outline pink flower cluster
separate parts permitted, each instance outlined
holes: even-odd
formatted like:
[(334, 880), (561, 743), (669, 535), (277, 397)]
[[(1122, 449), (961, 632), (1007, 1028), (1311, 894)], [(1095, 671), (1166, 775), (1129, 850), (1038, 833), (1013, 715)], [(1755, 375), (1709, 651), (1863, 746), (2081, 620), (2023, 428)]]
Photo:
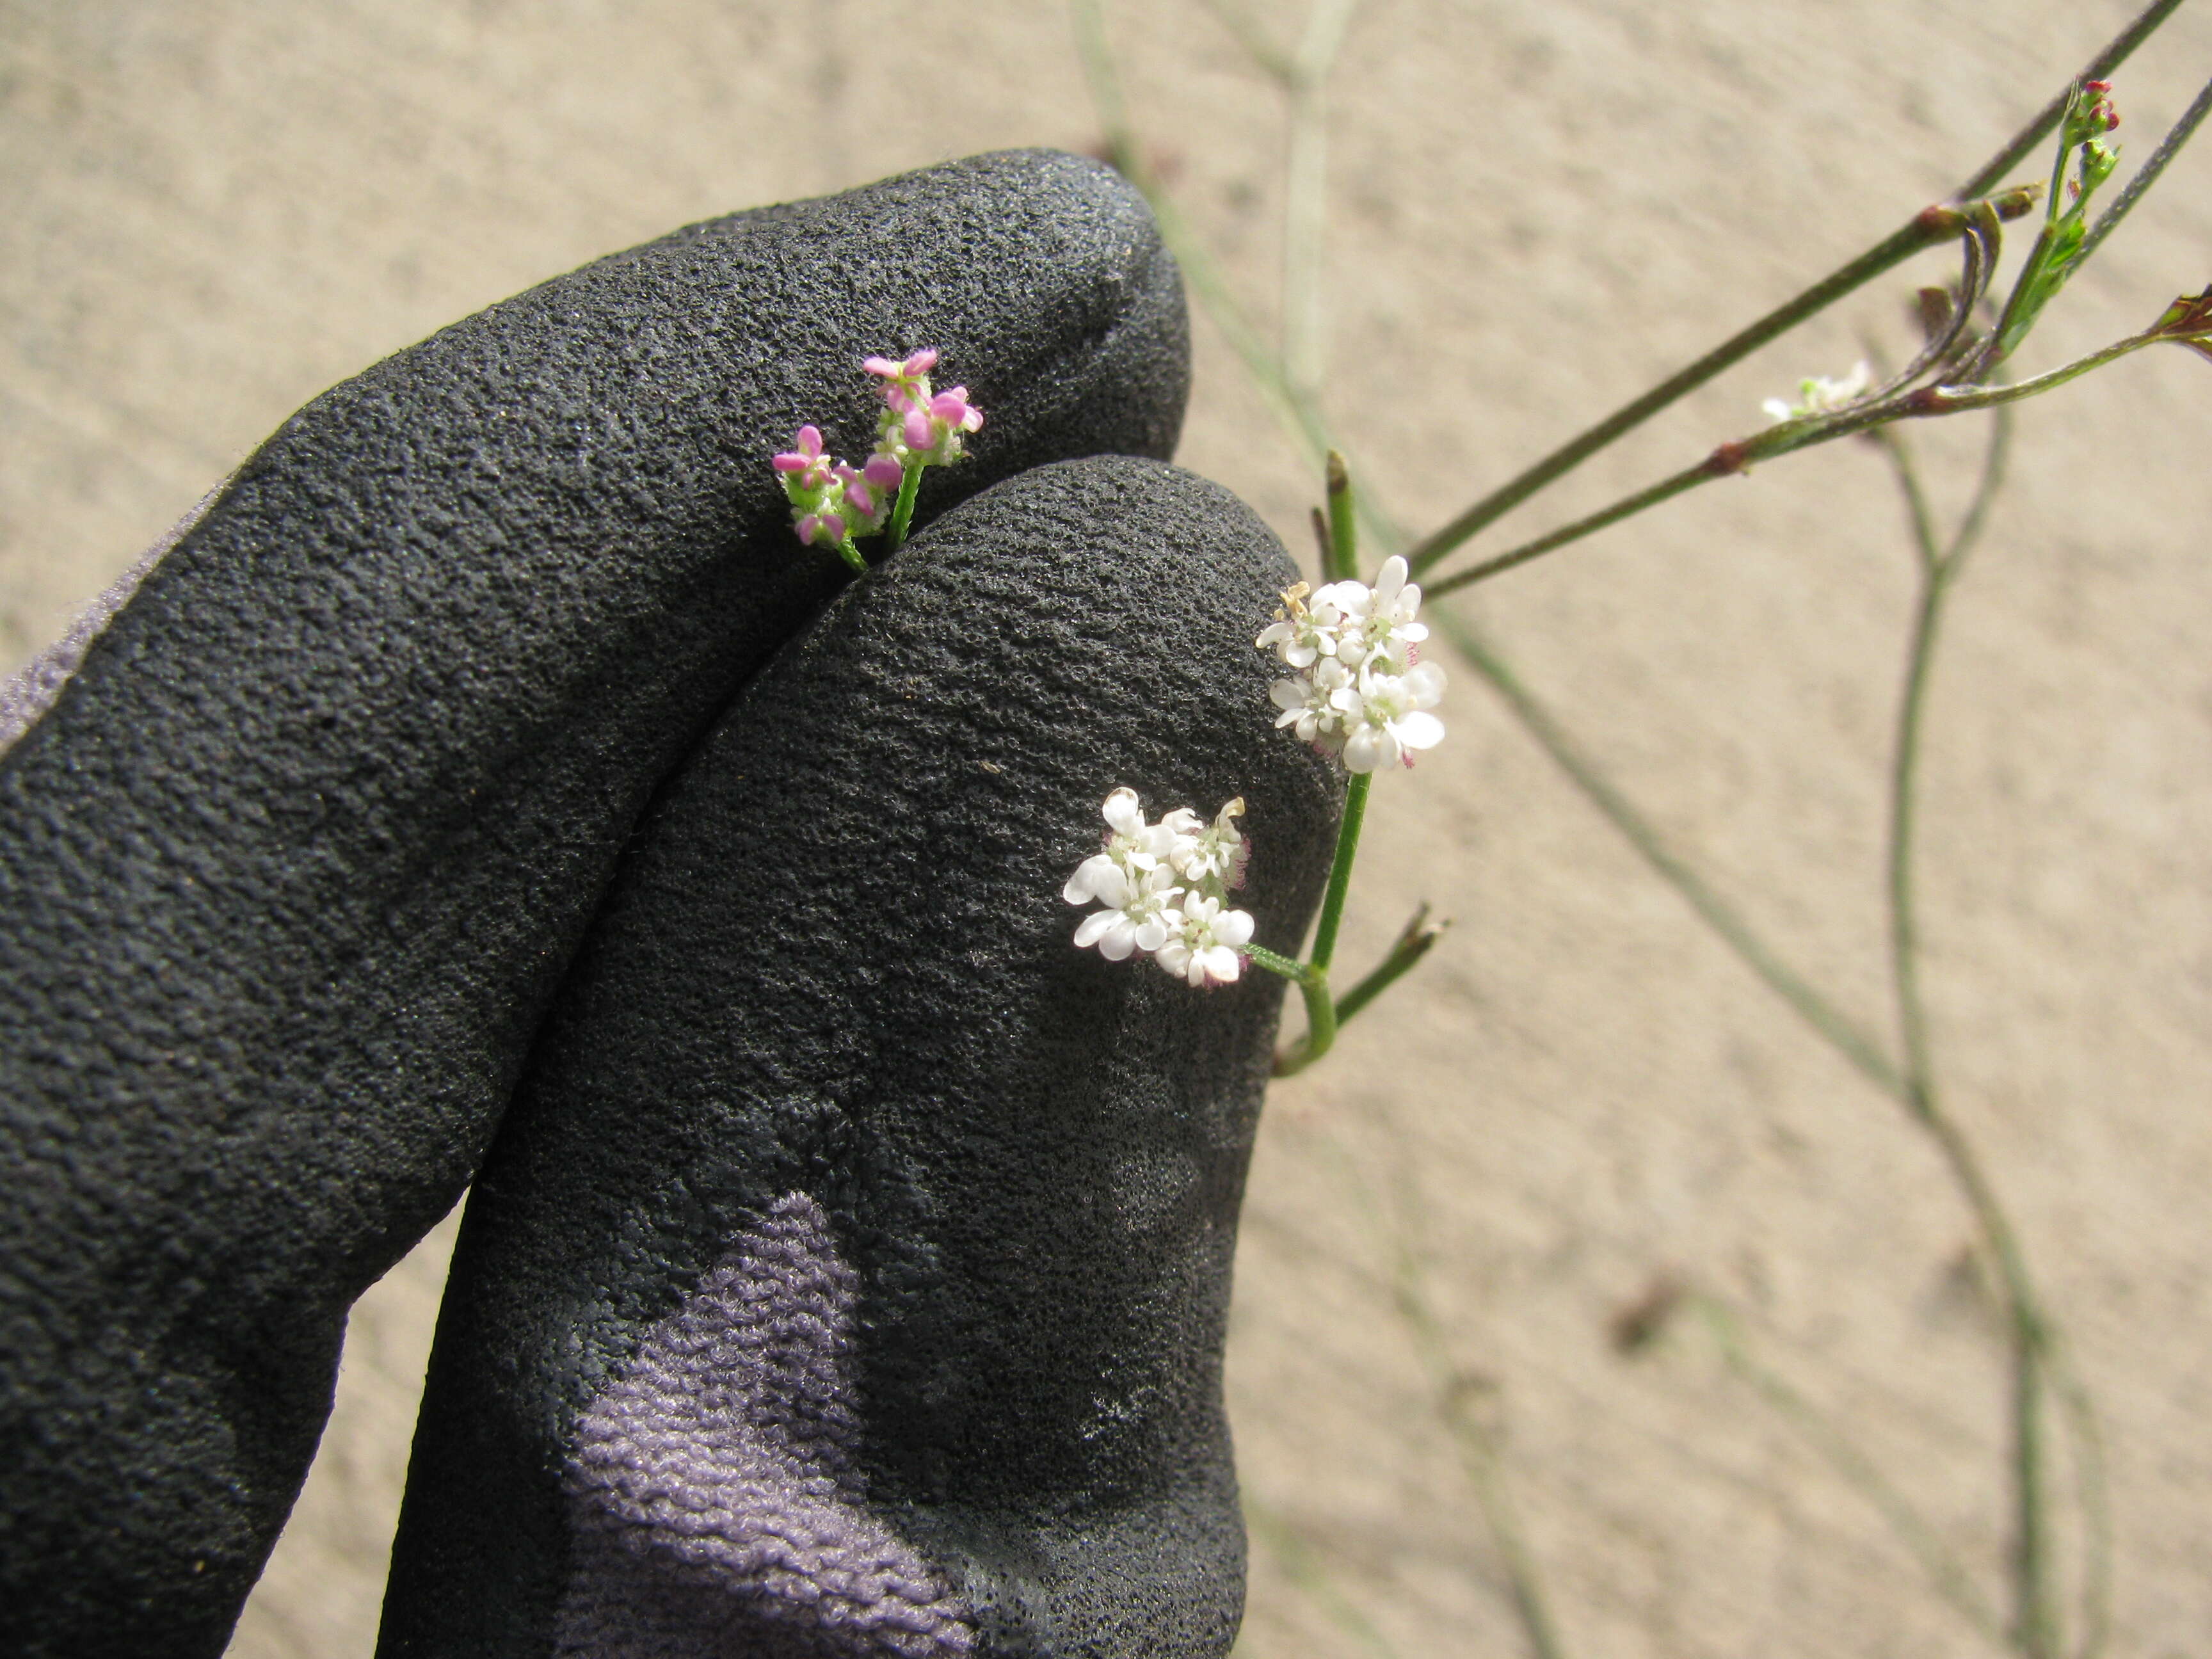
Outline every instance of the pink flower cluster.
[(904, 475), (896, 459), (878, 453), (858, 471), (824, 453), (820, 430), (809, 423), (798, 429), (793, 450), (775, 455), (771, 464), (782, 476), (801, 543), (811, 546), (819, 535), (834, 545), (852, 536), (872, 534), (880, 531)]
[(918, 349), (902, 362), (875, 356), (864, 360), (864, 368), (884, 380), (881, 390), (887, 410), (880, 422), (878, 454), (893, 453), (904, 465), (945, 464), (961, 459), (961, 434), (978, 431), (984, 422), (981, 411), (969, 402), (967, 388), (959, 386), (942, 393), (933, 393), (928, 376), (940, 356), (934, 348)]
[(963, 458), (963, 436), (981, 429), (984, 415), (969, 402), (964, 386), (934, 393), (928, 377), (940, 354), (927, 347), (901, 360), (873, 356), (864, 360), (863, 368), (881, 379), (884, 404), (876, 447), (864, 465), (856, 469), (825, 452), (821, 431), (811, 423), (799, 428), (793, 449), (773, 457), (772, 465), (781, 477), (800, 541), (810, 546), (823, 539), (858, 570), (865, 567), (853, 538), (893, 529), (894, 546), (905, 532), (904, 514), (911, 510), (910, 482), (923, 466), (950, 464)]

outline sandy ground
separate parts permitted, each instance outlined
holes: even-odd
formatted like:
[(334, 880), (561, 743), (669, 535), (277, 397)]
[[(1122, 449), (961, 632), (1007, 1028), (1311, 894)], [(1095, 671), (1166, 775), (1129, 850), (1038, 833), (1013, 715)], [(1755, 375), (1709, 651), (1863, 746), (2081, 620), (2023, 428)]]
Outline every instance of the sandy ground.
[[(1526, 1651), (1481, 1492), (1509, 1495), (1572, 1655), (1881, 1655), (1985, 1649), (1875, 1506), (1686, 1318), (1631, 1355), (1608, 1334), (1659, 1275), (1705, 1287), (1738, 1310), (1751, 1352), (1848, 1435), (1996, 1601), (2006, 1540), (2002, 1352), (1961, 1206), (1928, 1140), (1758, 982), (1565, 780), (1496, 695), (1458, 669), (1444, 750), (1380, 787), (1346, 957), (1367, 957), (1424, 896), (1458, 924), (1415, 982), (1352, 1029), (1334, 1060), (1275, 1093), (1255, 1169), (1231, 1362), (1231, 1407), (1261, 1529), (1243, 1652), (1254, 1656)], [(0, 4), (0, 669), (26, 655), (303, 399), (383, 354), (535, 280), (694, 219), (993, 147), (1098, 139), (1059, 5), (572, 0)], [(2212, 497), (2207, 366), (2163, 348), (2022, 410), (2013, 482), (1956, 600), (1932, 695), (1923, 878), (1931, 1027), (1954, 1109), (2009, 1202), (2104, 1422), (2117, 1540), (2114, 1650), (2166, 1659), (2212, 1641), (2206, 1189), (2212, 1182)], [(1419, 530), (1887, 230), (1973, 168), (2131, 9), (2108, 0), (1866, 0), (1865, 4), (1372, 0), (1353, 18), (1332, 92), (1327, 408), (1389, 511)], [(1880, 456), (1843, 444), (1705, 490), (1484, 588), (1465, 604), (1602, 767), (1792, 963), (1888, 1041), (1881, 868), (1885, 763), (1911, 604), (1911, 550)], [(322, 1459), (232, 1649), (242, 1659), (367, 1655), (450, 1223), (360, 1304)], [(1109, 20), (1152, 153), (1229, 276), (1272, 328), (1283, 208), (1283, 100), (1201, 9), (1168, 0), (1116, 0)], [(1696, 396), (1503, 533), (1590, 507), (1759, 424), (1759, 399), (1905, 339), (1905, 274)], [(2033, 368), (2129, 331), (2212, 275), (2212, 140), (2203, 141), (2099, 259), (2030, 349)], [(1198, 391), (1182, 459), (1246, 493), (1297, 548), (1314, 483), (1212, 326), (1200, 325)], [(2212, 11), (2199, 1), (2120, 80), (2137, 157), (2212, 70)], [(1441, 1323), (1454, 1398), (1496, 1455), (1461, 1457), (1392, 1288), (1402, 1252)], [(1941, 431), (1925, 441), (1947, 510), (1968, 441)], [(1288, 42), (1304, 5), (1254, 3), (1250, 15)]]

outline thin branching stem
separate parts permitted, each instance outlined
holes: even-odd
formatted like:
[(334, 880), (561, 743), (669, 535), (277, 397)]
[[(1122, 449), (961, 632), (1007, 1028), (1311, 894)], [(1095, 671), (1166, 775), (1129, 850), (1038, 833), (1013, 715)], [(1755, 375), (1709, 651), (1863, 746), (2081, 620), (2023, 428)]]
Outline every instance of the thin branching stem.
[(2056, 1659), (2063, 1650), (2051, 1516), (2045, 1437), (2048, 1346), (2051, 1327), (2034, 1287), (2015, 1229), (1970, 1139), (1943, 1104), (1919, 974), (1920, 952), (1914, 872), (1919, 764), (1926, 706), (1946, 600), (1987, 519), (1987, 504), (2001, 484), (2008, 447), (2008, 422), (1996, 422), (1972, 507), (1947, 546), (1938, 541), (1910, 448), (1902, 434), (1885, 431), (1881, 437), (1906, 499), (1918, 557), (1919, 580), (1892, 760), (1887, 861), (1892, 973), (1909, 1109), (1935, 1141), (1974, 1217), (1996, 1267), (2011, 1359), (2014, 1638), (2029, 1659)]
[(1729, 1370), (1756, 1393), (1882, 1516), (1941, 1597), (1981, 1634), (2001, 1648), (2008, 1644), (1998, 1617), (1963, 1565), (1936, 1530), (1839, 1425), (1793, 1384), (1753, 1354), (1732, 1309), (1709, 1294), (1693, 1291), (1686, 1299), (1705, 1321)]
[(1425, 584), (1426, 594), (1437, 598), (1506, 573), (1543, 555), (1580, 540), (1726, 474), (1715, 470), (1710, 461), (1702, 461), (1632, 493), (1587, 516), (1468, 568)]
[(887, 551), (896, 552), (902, 544), (909, 528), (915, 507), (922, 468), (915, 465), (905, 469), (892, 512), (887, 539)]
[[(1415, 546), (1408, 559), (1416, 574), (1428, 568), (1531, 496), (1735, 363), (1875, 278), (1954, 233), (1939, 210), (1924, 211), (1865, 252), (1492, 490)], [(1952, 200), (1963, 204), (1982, 197), (2039, 146), (2063, 118), (2074, 83), (2106, 77), (2176, 9), (2181, 0), (2155, 0), (2092, 58), (2078, 76), (1960, 187)]]
[(1725, 899), (1670, 845), (1648, 818), (1583, 751), (1555, 714), (1531, 692), (1493, 646), (1469, 623), (1450, 609), (1433, 612), (1438, 629), (1457, 653), (1490, 684), (1547, 756), (1634, 849), (1750, 970), (1869, 1081), (1886, 1093), (1902, 1100), (1904, 1085), (1897, 1066), (1878, 1042), (1781, 957), (1735, 907)]
[(1364, 821), (1364, 811), (1371, 782), (1371, 774), (1359, 773), (1350, 778), (1334, 859), (1310, 960), (1310, 966), (1324, 973), (1331, 967)]
[(1218, 21), (1259, 70), (1279, 83), (1287, 82), (1293, 72), (1291, 59), (1263, 33), (1243, 9), (1229, 0), (1200, 0), (1203, 8)]
[(1546, 535), (1426, 585), (1427, 594), (1438, 598), (1486, 580), (1582, 539), (1699, 486), (1750, 471), (1751, 465), (1866, 433), (1878, 433), (1899, 422), (1995, 409), (2047, 392), (2159, 341), (2155, 331), (2125, 338), (2029, 380), (1987, 387), (1926, 387), (1831, 416), (1796, 421), (1719, 447), (1710, 456)]
[(1358, 0), (1313, 0), (1304, 32), (1285, 84), (1288, 105), (1282, 289), (1283, 372), (1294, 393), (1303, 399), (1318, 398), (1323, 378), (1327, 317), (1323, 293), (1327, 171), (1327, 89), (1330, 72)]
[(1532, 496), (1742, 359), (1911, 257), (1950, 239), (1954, 231), (1923, 213), (1869, 249), (1481, 497), (1449, 522), (1421, 540), (1407, 557), (1414, 573), (1424, 571)]
[(1393, 1237), (1395, 1301), (1438, 1402), (1437, 1408), (1459, 1450), (1462, 1466), (1504, 1568), (1510, 1594), (1535, 1659), (1564, 1659), (1565, 1651), (1552, 1614), (1540, 1571), (1506, 1480), (1495, 1437), (1471, 1408), (1466, 1381), (1451, 1360), (1448, 1340), (1428, 1300), (1420, 1263), (1401, 1237)]

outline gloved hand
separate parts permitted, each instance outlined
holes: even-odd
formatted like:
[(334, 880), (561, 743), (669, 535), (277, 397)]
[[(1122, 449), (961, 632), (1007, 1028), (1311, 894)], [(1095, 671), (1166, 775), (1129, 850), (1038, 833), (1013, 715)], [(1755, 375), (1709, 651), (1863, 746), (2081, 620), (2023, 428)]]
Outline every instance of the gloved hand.
[[(1290, 570), (1262, 526), (1218, 490), (1148, 460), (1172, 447), (1188, 371), (1179, 283), (1139, 203), (1110, 173), (1065, 156), (1017, 153), (693, 228), (580, 270), (459, 325), (315, 401), (258, 453), (98, 639), (58, 702), (0, 761), (2, 1158), (0, 1650), (75, 1656), (216, 1653), (290, 1504), (325, 1417), (345, 1310), (481, 1170), (441, 1325), (386, 1611), (385, 1649), (403, 1653), (1219, 1652), (1234, 1628), (1241, 1554), (1217, 1375), (1235, 1208), (1280, 994), (1271, 980), (1208, 994), (1074, 950), (1058, 884), (1097, 841), (1099, 800), (1126, 782), (1154, 806), (1249, 799), (1261, 939), (1292, 945), (1317, 896), (1336, 793), (1327, 766), (1269, 731), (1255, 632)], [(850, 588), (834, 554), (798, 545), (766, 460), (804, 418), (865, 448), (866, 350), (939, 345), (992, 418), (969, 464), (929, 473), (913, 543)]]

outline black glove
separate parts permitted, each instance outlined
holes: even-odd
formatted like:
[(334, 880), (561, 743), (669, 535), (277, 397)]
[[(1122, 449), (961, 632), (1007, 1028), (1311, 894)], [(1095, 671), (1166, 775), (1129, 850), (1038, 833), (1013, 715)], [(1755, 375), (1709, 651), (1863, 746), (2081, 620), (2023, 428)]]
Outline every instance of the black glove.
[[(1177, 1627), (1181, 1651), (1226, 1646), (1237, 1543), (1214, 1369), (1236, 1190), (1279, 997), (1271, 984), (1200, 996), (1150, 970), (1078, 957), (1056, 893), (1108, 787), (1252, 798), (1268, 885), (1261, 937), (1287, 940), (1312, 904), (1332, 799), (1325, 769), (1267, 733), (1248, 633), (1285, 574), (1263, 530), (1216, 491), (1151, 465), (1097, 462), (1015, 476), (1065, 455), (1170, 448), (1187, 374), (1179, 285), (1139, 203), (1109, 173), (1064, 156), (1012, 154), (679, 232), (471, 318), (316, 401), (263, 448), (97, 641), (58, 703), (0, 762), (6, 1206), (0, 1648), (32, 1654), (216, 1654), (295, 1492), (325, 1412), (345, 1307), (452, 1202), (529, 1066), (465, 1236), (410, 1489), (386, 1643), (404, 1651), (697, 1651), (703, 1618), (728, 1651), (1126, 1650)], [(933, 1610), (915, 1631), (821, 1576), (671, 1537), (615, 1423), (651, 1414), (702, 1319), (708, 1364), (833, 1431), (775, 1465)], [(921, 537), (729, 704), (844, 582), (834, 555), (798, 546), (766, 459), (805, 418), (858, 449), (871, 422), (859, 355), (937, 344), (992, 419), (969, 465), (930, 472), (920, 520), (995, 479), (1014, 481)], [(805, 1285), (828, 1334), (798, 1373), (747, 1364), (714, 1310)], [(537, 1049), (532, 1038), (652, 790), (692, 750)], [(722, 1468), (769, 1428), (729, 1408), (655, 1443), (678, 1466)], [(738, 1489), (674, 1480), (663, 1497), (695, 1516)]]

